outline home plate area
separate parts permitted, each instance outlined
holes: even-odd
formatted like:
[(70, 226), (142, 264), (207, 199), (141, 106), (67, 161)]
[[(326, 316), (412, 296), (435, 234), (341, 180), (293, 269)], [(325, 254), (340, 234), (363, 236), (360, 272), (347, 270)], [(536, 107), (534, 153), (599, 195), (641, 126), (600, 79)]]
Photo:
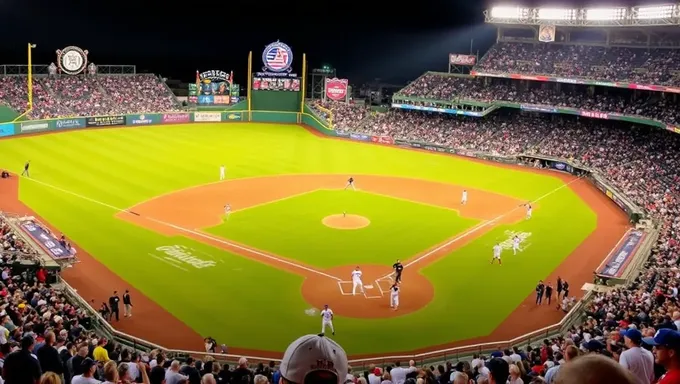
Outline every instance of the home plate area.
[[(367, 299), (380, 299), (387, 296), (389, 294), (389, 290), (393, 283), (393, 279), (390, 277), (382, 277), (384, 278), (377, 279), (371, 284), (363, 284), (363, 294), (358, 286), (357, 288), (355, 296), (362, 296)], [(352, 291), (353, 287), (353, 281), (338, 281), (338, 285), (340, 292), (343, 296), (352, 296), (354, 295)]]

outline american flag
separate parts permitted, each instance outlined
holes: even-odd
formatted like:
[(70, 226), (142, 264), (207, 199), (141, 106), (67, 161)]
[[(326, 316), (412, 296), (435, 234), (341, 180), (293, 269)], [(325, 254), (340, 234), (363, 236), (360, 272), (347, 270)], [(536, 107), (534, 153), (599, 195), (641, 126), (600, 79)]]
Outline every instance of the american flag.
[(288, 51), (279, 47), (274, 47), (266, 53), (266, 63), (271, 69), (276, 70), (280, 70), (284, 69), (288, 65), (289, 59), (289, 55)]

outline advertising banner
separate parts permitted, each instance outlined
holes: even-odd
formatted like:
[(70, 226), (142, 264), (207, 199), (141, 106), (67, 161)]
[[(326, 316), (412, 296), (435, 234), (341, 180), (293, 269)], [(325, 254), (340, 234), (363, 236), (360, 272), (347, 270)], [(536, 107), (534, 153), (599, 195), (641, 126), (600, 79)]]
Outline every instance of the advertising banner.
[(609, 115), (608, 114), (603, 112), (591, 111), (581, 110), (579, 115), (590, 118), (603, 119), (609, 119)]
[(212, 95), (199, 95), (198, 98), (198, 104), (205, 104), (209, 105), (214, 104), (214, 96)]
[(2, 137), (14, 135), (14, 123), (2, 123), (4, 124), (0, 124), (0, 137)]
[(351, 131), (349, 137), (354, 140), (363, 141), (371, 141), (371, 140), (370, 136), (363, 134), (353, 133)]
[(555, 107), (547, 106), (543, 105), (539, 105), (521, 104), (520, 109), (524, 111), (530, 111), (548, 113), (558, 113), (558, 109)]
[(409, 110), (413, 110), (433, 112), (462, 115), (468, 116), (479, 117), (483, 116), (483, 113), (481, 112), (464, 111), (460, 110), (444, 108), (432, 107), (416, 105), (405, 104), (393, 103), (391, 108), (397, 108)]
[(124, 115), (117, 115), (113, 116), (106, 116), (86, 117), (86, 127), (94, 127), (117, 126), (121, 126), (126, 124), (125, 117)]
[(220, 95), (215, 95), (214, 98), (214, 104), (217, 105), (225, 105), (230, 103), (230, 96)]
[(326, 98), (336, 101), (342, 101), (347, 99), (348, 91), (348, 80), (344, 79), (332, 78), (333, 79), (325, 78), (325, 92)]
[(626, 267), (632, 259), (640, 245), (644, 240), (646, 236), (644, 232), (636, 230), (631, 230), (626, 234), (624, 238), (610, 254), (598, 269), (597, 274), (604, 277), (613, 278), (618, 278), (622, 277)]
[(472, 55), (458, 54), (449, 54), (449, 60), (451, 65), (453, 65), (474, 66), (476, 62), (476, 56)]
[(195, 112), (194, 115), (194, 121), (197, 122), (220, 122), (221, 120), (221, 112)]
[(342, 130), (336, 130), (336, 133), (337, 137), (341, 137), (348, 138), (350, 137), (350, 133), (346, 131)]
[(197, 96), (198, 94), (198, 89), (197, 84), (193, 83), (189, 83), (191, 84), (188, 84), (188, 95), (191, 96)]
[(223, 121), (241, 121), (242, 117), (241, 113), (233, 113), (225, 112), (223, 117)]
[(197, 104), (198, 102), (198, 96), (194, 95), (189, 95), (187, 99), (187, 102), (191, 104)]
[(29, 133), (47, 131), (50, 127), (48, 121), (40, 121), (36, 122), (26, 122), (20, 123), (19, 127), (20, 129), (20, 133)]
[(399, 139), (395, 139), (394, 142), (395, 145), (400, 146), (411, 147), (411, 143), (407, 141)]
[(163, 114), (161, 118), (161, 122), (164, 123), (189, 123), (190, 121), (190, 114), (188, 113), (174, 113), (172, 114)]
[(161, 116), (157, 114), (143, 115), (145, 114), (136, 114), (134, 115), (130, 115), (126, 116), (127, 125), (144, 125), (159, 124), (161, 121)]
[(391, 137), (387, 136), (371, 136), (371, 141), (375, 143), (392, 145), (394, 144), (394, 140)]
[(73, 255), (52, 236), (47, 231), (37, 224), (30, 222), (21, 223), (21, 228), (36, 242), (55, 259), (64, 259), (73, 257)]
[(556, 26), (553, 24), (543, 24), (539, 26), (539, 33), (538, 40), (542, 42), (554, 42), (555, 40), (556, 30)]
[(87, 127), (86, 126), (86, 120), (83, 118), (73, 118), (69, 119), (59, 119), (55, 121), (55, 128), (58, 129), (81, 128)]

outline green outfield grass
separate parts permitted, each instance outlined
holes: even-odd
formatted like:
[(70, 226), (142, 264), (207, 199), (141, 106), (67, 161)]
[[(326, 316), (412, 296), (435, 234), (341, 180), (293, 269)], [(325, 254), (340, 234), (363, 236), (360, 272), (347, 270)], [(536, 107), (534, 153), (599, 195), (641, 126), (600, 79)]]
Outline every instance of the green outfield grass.
[[(461, 218), (456, 211), (359, 191), (345, 190), (320, 190), (236, 212), (221, 225), (207, 229), (211, 233), (312, 265), (324, 268), (352, 264), (357, 261), (367, 264), (390, 265), (397, 259), (404, 260), (449, 238), (476, 224), (477, 220)], [(355, 230), (341, 230), (330, 228), (322, 224), (322, 219), (327, 216), (345, 212), (367, 217), (371, 222), (368, 227)]]
[[(201, 334), (210, 335), (230, 346), (283, 351), (289, 342), (301, 334), (318, 332), (319, 320), (303, 313), (309, 306), (300, 296), (301, 277), (180, 237), (169, 238), (115, 218), (115, 207), (125, 208), (160, 194), (217, 180), (219, 164), (227, 164), (229, 178), (305, 173), (326, 174), (373, 174), (417, 178), (455, 184), (531, 200), (547, 194), (564, 184), (559, 179), (496, 167), (459, 158), (344, 141), (321, 139), (298, 127), (267, 124), (232, 124), (228, 123), (96, 130), (75, 130), (43, 136), (19, 137), (0, 141), (0, 167), (19, 173), (25, 160), (32, 160), (31, 178), (85, 196), (92, 200), (80, 198), (29, 180), (20, 180), (20, 198), (101, 262)], [(544, 197), (532, 220), (496, 229), (422, 270), (435, 287), (435, 299), (421, 311), (387, 320), (336, 319), (337, 339), (351, 354), (379, 353), (409, 350), (488, 334), (529, 294), (537, 280), (546, 277), (596, 226), (596, 217), (583, 202), (566, 187)], [(411, 245), (413, 249), (464, 230), (475, 222), (458, 217), (455, 212), (358, 193), (363, 201), (356, 209), (365, 209), (373, 224), (349, 236), (358, 236), (378, 230), (389, 237), (372, 243), (392, 250)], [(209, 231), (259, 246), (269, 246), (311, 264), (313, 252), (299, 253), (297, 244), (286, 244), (280, 230), (263, 244), (261, 230), (271, 228), (298, 204), (293, 199), (233, 214), (233, 221), (243, 220), (242, 229), (221, 225)], [(334, 200), (323, 196), (328, 191), (300, 198), (322, 200), (297, 213), (304, 223), (293, 239), (324, 232), (319, 220), (326, 214), (339, 209)], [(532, 245), (518, 256), (505, 254), (503, 267), (489, 266), (491, 244), (509, 237), (506, 231), (523, 232)], [(160, 260), (159, 246), (184, 245), (198, 256), (215, 264), (208, 268), (185, 267), (186, 272)], [(351, 254), (333, 254), (314, 263), (325, 266), (354, 263), (391, 261), (393, 257), (362, 251)], [(406, 212), (425, 211), (448, 228), (428, 227), (418, 234), (419, 218), (405, 219)], [(380, 226), (386, 220), (394, 220), (400, 227)], [(397, 210), (379, 210), (394, 204), (404, 207)]]

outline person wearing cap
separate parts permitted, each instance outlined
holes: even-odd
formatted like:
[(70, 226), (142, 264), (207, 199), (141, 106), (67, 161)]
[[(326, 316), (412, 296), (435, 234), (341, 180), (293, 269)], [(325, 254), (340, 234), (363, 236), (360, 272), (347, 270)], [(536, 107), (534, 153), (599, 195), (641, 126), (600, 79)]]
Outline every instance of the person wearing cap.
[(619, 361), (621, 365), (632, 373), (640, 384), (648, 384), (654, 381), (654, 358), (652, 353), (640, 347), (642, 342), (642, 334), (637, 328), (630, 328), (622, 333), (624, 340), (624, 344), (627, 349), (621, 353)]
[(84, 372), (80, 375), (77, 375), (72, 378), (71, 384), (99, 384), (102, 382), (95, 379), (94, 374), (97, 369), (97, 363), (90, 358), (87, 358), (82, 361), (81, 366)]
[(280, 367), (281, 377), (281, 384), (343, 384), (345, 374), (348, 368), (347, 356), (343, 348), (334, 341), (321, 335), (305, 335), (292, 342), (285, 351)]
[(33, 383), (38, 382), (42, 373), (38, 360), (30, 354), (34, 347), (35, 341), (32, 336), (24, 336), (21, 341), (21, 348), (18, 350), (9, 354), (5, 359), (2, 369), (2, 376), (5, 380), (5, 384), (16, 384)]
[(501, 358), (493, 358), (487, 363), (487, 367), (489, 370), (489, 376), (488, 374), (490, 384), (504, 384), (508, 381), (509, 373), (509, 365), (506, 361)]
[(669, 329), (661, 329), (652, 337), (643, 339), (643, 342), (648, 345), (654, 346), (654, 349), (657, 363), (662, 366), (668, 371), (659, 380), (656, 384), (675, 384), (680, 383), (680, 332)]

